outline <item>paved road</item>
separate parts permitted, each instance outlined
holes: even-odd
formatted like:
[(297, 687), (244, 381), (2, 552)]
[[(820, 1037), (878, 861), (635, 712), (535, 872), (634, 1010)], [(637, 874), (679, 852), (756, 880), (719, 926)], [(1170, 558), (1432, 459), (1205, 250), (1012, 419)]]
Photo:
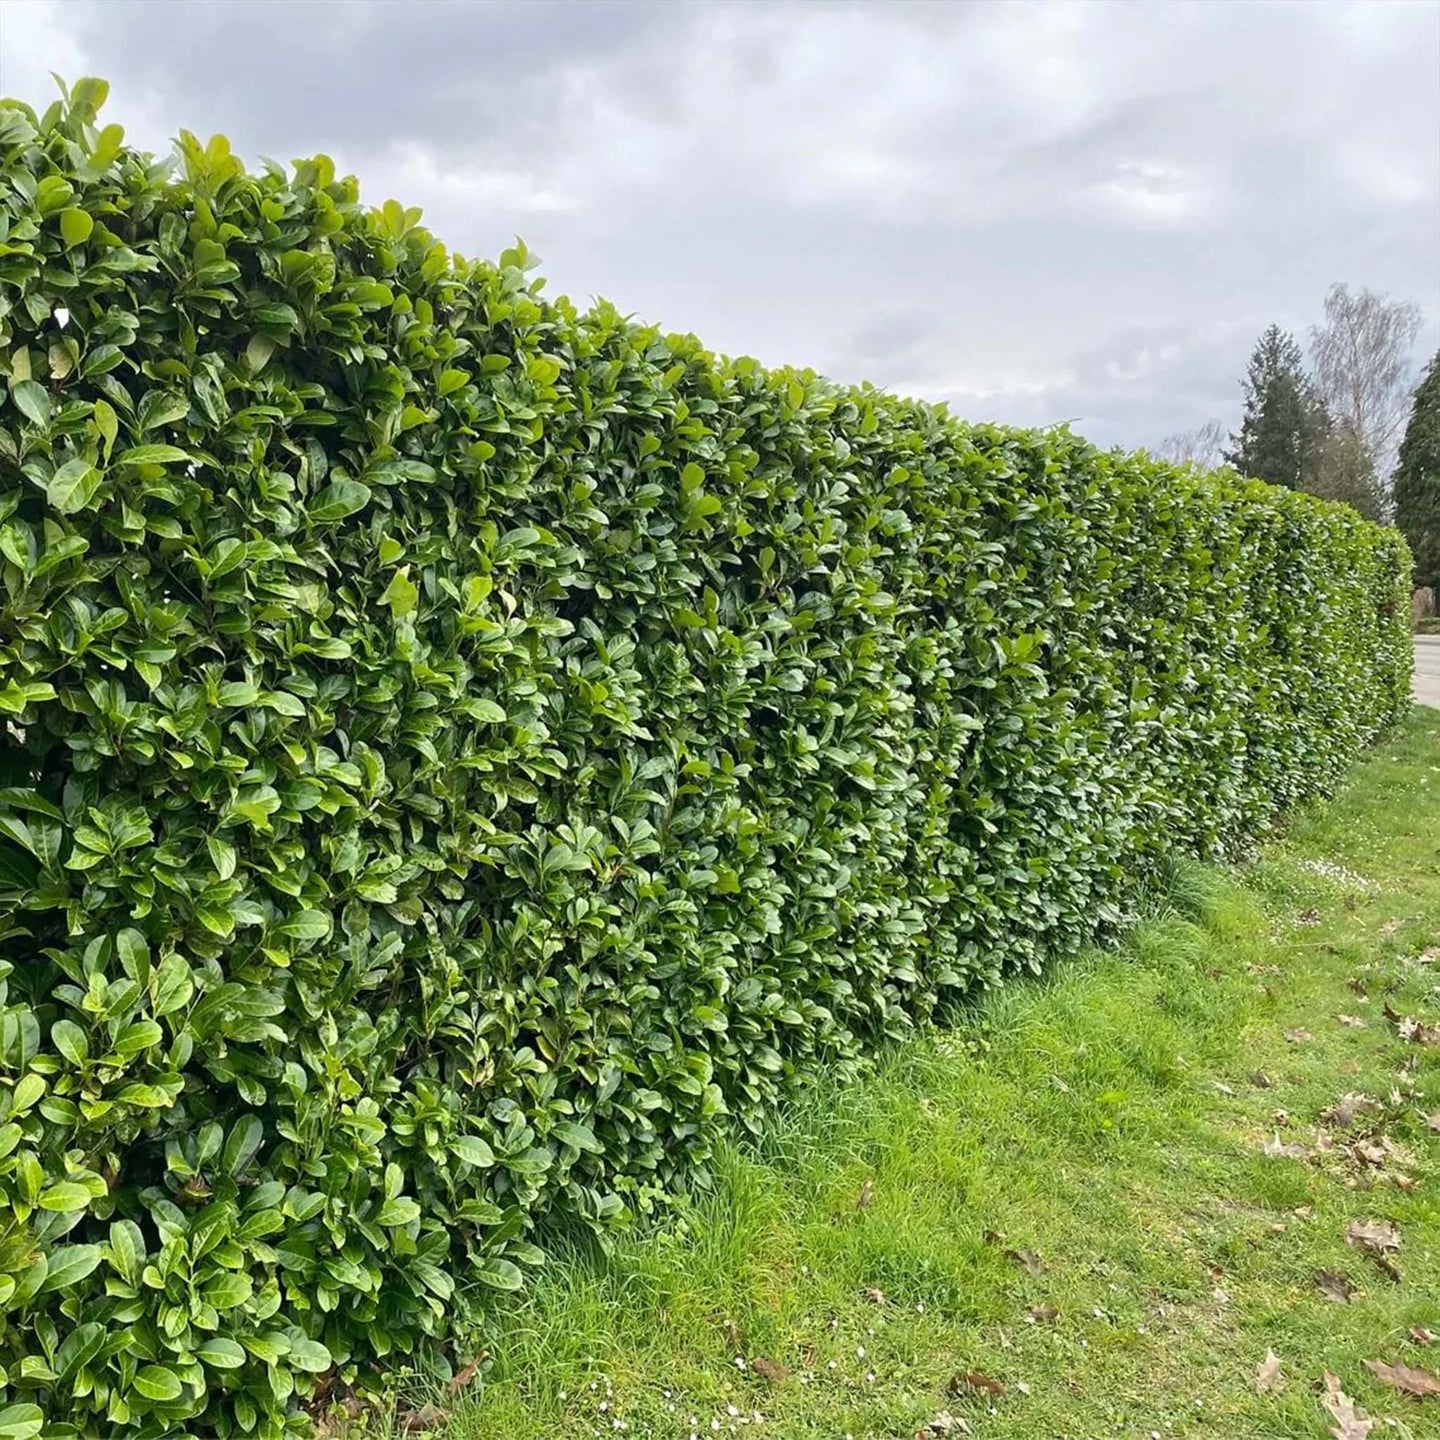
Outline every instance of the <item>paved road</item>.
[(1440, 709), (1440, 635), (1418, 635), (1414, 637), (1415, 647), (1415, 667), (1413, 683), (1413, 693), (1416, 700), (1421, 704)]

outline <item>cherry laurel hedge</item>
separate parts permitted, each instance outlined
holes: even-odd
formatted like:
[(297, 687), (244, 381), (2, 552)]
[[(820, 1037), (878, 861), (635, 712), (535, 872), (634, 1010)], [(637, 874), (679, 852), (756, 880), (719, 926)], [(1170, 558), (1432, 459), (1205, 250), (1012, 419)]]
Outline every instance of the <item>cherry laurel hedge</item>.
[(1100, 451), (1062, 430), (1036, 434), (958, 423), (942, 408), (708, 354), (697, 341), (541, 296), (522, 247), (488, 265), (453, 256), (394, 202), (369, 210), (325, 157), (248, 174), (222, 141), (182, 136), (174, 165), (159, 164), (95, 118), (105, 86), (85, 80), (46, 113), (0, 105), (0, 1132), (0, 1436), (287, 1434), (316, 1394), (387, 1366), (460, 1364), (466, 1327), (540, 1262), (546, 1224), (598, 1226), (705, 1178), (716, 1136), (761, 1122), (819, 1064), (845, 1069), (955, 996), (997, 983), (1116, 924), (1132, 887), (1174, 850), (1219, 855), (1329, 784), (1408, 705), (1408, 557), (1397, 534), (1303, 494)]

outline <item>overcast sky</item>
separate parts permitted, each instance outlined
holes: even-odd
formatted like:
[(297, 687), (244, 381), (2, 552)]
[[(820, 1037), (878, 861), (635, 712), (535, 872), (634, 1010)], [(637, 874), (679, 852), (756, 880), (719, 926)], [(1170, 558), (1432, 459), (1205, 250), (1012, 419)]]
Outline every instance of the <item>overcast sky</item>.
[(946, 400), (963, 416), (1034, 425), (1069, 419), (1100, 444), (1148, 445), (1213, 417), (1235, 426), (1243, 366), (1258, 331), (1273, 320), (1304, 335), (1334, 279), (1419, 302), (1426, 315), (1416, 367), (1440, 340), (1440, 4), (1435, 0), (1173, 0), (1169, 3), (881, 0), (658, 0), (0, 0), (0, 93), (44, 105), (54, 96), (48, 72), (104, 75), (113, 86), (106, 114), (146, 148), (164, 149), (177, 129), (225, 133), (247, 159), (329, 153), (360, 177), (365, 198), (420, 204), (437, 235), (465, 255), (495, 256), (518, 233), (541, 255), (552, 293), (606, 297), (642, 318), (699, 334), (709, 347)]

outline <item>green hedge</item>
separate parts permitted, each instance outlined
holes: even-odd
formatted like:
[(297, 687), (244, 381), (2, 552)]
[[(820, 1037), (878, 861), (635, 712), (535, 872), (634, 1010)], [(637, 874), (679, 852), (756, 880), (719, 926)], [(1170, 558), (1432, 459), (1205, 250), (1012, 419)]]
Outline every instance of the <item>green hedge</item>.
[(60, 1434), (283, 1433), (315, 1391), (378, 1365), (445, 1364), (443, 1341), (541, 1259), (546, 1224), (599, 1224), (704, 1178), (721, 1130), (755, 1127), (820, 1064), (848, 1066), (952, 997), (1038, 966), (1120, 921), (1130, 888), (1173, 850), (1221, 854), (1329, 784), (1408, 705), (1408, 562), (1399, 536), (1309, 496), (1097, 450), (1070, 434), (962, 425), (940, 408), (708, 354), (697, 341), (541, 296), (522, 248), (489, 265), (453, 257), (395, 203), (370, 211), (325, 158), (249, 174), (220, 141), (182, 140), (173, 175), (94, 119), (105, 87), (87, 80), (41, 118), (13, 101), (0, 108), (0, 567), (0, 1333), (0, 1435)]

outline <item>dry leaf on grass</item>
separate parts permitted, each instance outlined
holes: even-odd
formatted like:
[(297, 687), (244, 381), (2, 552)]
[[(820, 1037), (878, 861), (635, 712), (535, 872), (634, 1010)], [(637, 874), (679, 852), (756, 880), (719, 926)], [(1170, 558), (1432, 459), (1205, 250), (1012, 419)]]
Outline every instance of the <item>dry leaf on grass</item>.
[(1399, 919), (1392, 919), (1382, 924), (1379, 928), (1379, 936), (1387, 938), (1394, 934), (1400, 927), (1403, 922)]
[(460, 1369), (446, 1385), (446, 1395), (452, 1398), (466, 1388), (473, 1380), (488, 1356), (489, 1351), (482, 1351), (474, 1360)]
[(1313, 1277), (1316, 1287), (1328, 1299), (1334, 1302), (1343, 1304), (1348, 1303), (1356, 1292), (1356, 1287), (1344, 1276), (1338, 1272), (1322, 1269), (1315, 1272)]
[(1285, 1031), (1285, 1039), (1291, 1043), (1296, 1044), (1306, 1043), (1313, 1039), (1312, 1033), (1301, 1027), (1297, 1027)]
[(1059, 1313), (1057, 1307), (1048, 1302), (1027, 1307), (1027, 1322), (1036, 1323), (1054, 1324), (1058, 1319)]
[(884, 1305), (887, 1298), (884, 1291), (877, 1287), (865, 1287), (862, 1291), (863, 1298), (872, 1303), (879, 1305)]
[(1437, 1338), (1436, 1333), (1425, 1327), (1419, 1325), (1411, 1327), (1409, 1334), (1411, 1340), (1418, 1344), (1433, 1344)]
[(1271, 1349), (1267, 1349), (1266, 1356), (1257, 1368), (1255, 1379), (1256, 1390), (1260, 1393), (1271, 1393), (1277, 1391), (1283, 1383), (1280, 1376), (1281, 1362)]
[(1391, 1365), (1384, 1362), (1366, 1360), (1364, 1364), (1378, 1380), (1404, 1393), (1421, 1398), (1440, 1398), (1440, 1379), (1431, 1373), (1401, 1364)]
[(1272, 1139), (1264, 1142), (1263, 1147), (1263, 1153), (1269, 1158), (1290, 1158), (1303, 1159), (1308, 1158), (1309, 1153), (1305, 1146), (1297, 1143), (1282, 1143), (1277, 1132)]
[(1411, 1016), (1397, 1016), (1392, 1013), (1386, 1016), (1394, 1023), (1397, 1033), (1401, 1039), (1424, 1046), (1440, 1046), (1440, 1024), (1427, 1024)]
[(1258, 1070), (1250, 1075), (1249, 1079), (1251, 1084), (1257, 1088), (1262, 1089), (1268, 1089), (1273, 1087), (1273, 1080), (1264, 1072)]
[(997, 1397), (1003, 1396), (1007, 1390), (1005, 1384), (977, 1370), (955, 1374), (947, 1384), (947, 1393), (953, 1397), (970, 1392), (984, 1393)]
[(1378, 1103), (1372, 1098), (1362, 1093), (1348, 1092), (1336, 1104), (1329, 1107), (1321, 1113), (1320, 1119), (1339, 1128), (1349, 1128), (1360, 1114), (1379, 1108)]
[(1323, 1407), (1335, 1422), (1329, 1431), (1334, 1440), (1367, 1440), (1375, 1422), (1365, 1417), (1353, 1400), (1344, 1393), (1339, 1380), (1333, 1373), (1326, 1370), (1323, 1375), (1325, 1391), (1321, 1401)]
[(1387, 1150), (1382, 1146), (1373, 1142), (1359, 1141), (1349, 1147), (1349, 1155), (1361, 1166), (1369, 1165), (1378, 1168), (1383, 1166), (1388, 1156)]
[(779, 1362), (763, 1357), (757, 1357), (749, 1361), (749, 1369), (771, 1384), (778, 1383), (789, 1377), (791, 1373), (788, 1367)]
[(869, 1207), (872, 1202), (874, 1184), (873, 1177), (867, 1177), (862, 1184), (856, 1203), (856, 1209), (864, 1209)]
[(1035, 1252), (1028, 1250), (1007, 1249), (1004, 1253), (1005, 1257), (1020, 1265), (1032, 1276), (1042, 1275), (1044, 1267), (1039, 1257)]
[(1351, 1222), (1346, 1229), (1346, 1239), (1348, 1243), (1376, 1255), (1401, 1248), (1401, 1237), (1397, 1227), (1387, 1221), (1365, 1220)]
[(968, 1435), (972, 1433), (968, 1423), (961, 1417), (953, 1416), (947, 1411), (941, 1411), (925, 1423), (920, 1430), (915, 1432), (914, 1440), (929, 1440), (929, 1437), (955, 1435)]
[(1363, 1018), (1347, 1014), (1339, 1014), (1335, 1017), (1340, 1025), (1352, 1028), (1366, 1028), (1366, 1022)]
[(437, 1430), (445, 1426), (448, 1420), (448, 1412), (437, 1406), (428, 1404), (405, 1414), (400, 1420), (399, 1427), (404, 1433), (415, 1434)]
[(1426, 1121), (1428, 1128), (1436, 1132), (1440, 1132), (1440, 1110), (1428, 1116)]

